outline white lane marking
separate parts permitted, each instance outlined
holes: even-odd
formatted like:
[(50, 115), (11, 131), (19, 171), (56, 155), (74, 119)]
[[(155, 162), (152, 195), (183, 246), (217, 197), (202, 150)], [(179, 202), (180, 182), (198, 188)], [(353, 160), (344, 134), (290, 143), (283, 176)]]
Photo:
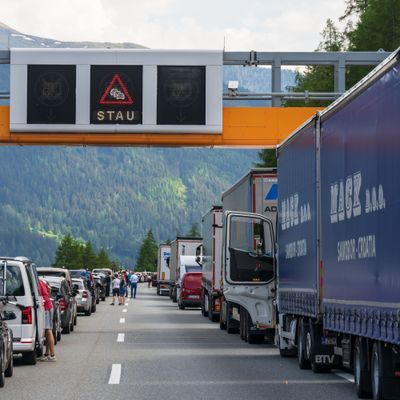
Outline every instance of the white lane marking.
[(124, 342), (125, 336), (125, 334), (123, 333), (119, 333), (117, 338), (117, 342)]
[(336, 375), (352, 383), (354, 383), (354, 379), (353, 375), (349, 374), (350, 373), (340, 372), (335, 372), (335, 376)]
[(123, 309), (122, 312), (125, 313), (127, 312), (127, 309)]
[(121, 324), (125, 323), (125, 318), (120, 318), (120, 322)]
[(112, 364), (112, 367), (109, 379), (108, 384), (118, 384), (120, 383), (121, 373), (121, 364)]

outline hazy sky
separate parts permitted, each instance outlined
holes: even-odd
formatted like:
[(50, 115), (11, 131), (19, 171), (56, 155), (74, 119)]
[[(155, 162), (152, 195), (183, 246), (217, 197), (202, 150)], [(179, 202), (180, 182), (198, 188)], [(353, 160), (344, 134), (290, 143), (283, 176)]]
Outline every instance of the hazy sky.
[(2, 22), (24, 33), (62, 40), (78, 41), (87, 40), (93, 41), (132, 42), (153, 48), (223, 49), (224, 37), (227, 50), (253, 50), (310, 51), (316, 48), (320, 40), (320, 34), (328, 17), (336, 21), (345, 9), (345, 0), (0, 0)]

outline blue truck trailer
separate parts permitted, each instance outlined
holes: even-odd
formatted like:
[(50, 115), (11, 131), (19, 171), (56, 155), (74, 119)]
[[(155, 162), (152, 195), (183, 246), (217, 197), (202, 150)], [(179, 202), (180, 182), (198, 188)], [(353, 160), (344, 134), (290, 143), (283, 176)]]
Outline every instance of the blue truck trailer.
[(277, 342), (282, 356), (297, 355), (300, 368), (311, 368), (316, 372), (323, 372), (335, 367), (345, 367), (353, 370), (357, 393), (360, 398), (389, 399), (400, 399), (400, 267), (397, 251), (400, 247), (397, 243), (400, 221), (400, 53), (396, 52), (358, 84), (325, 110), (311, 119), (291, 135), (278, 149), (278, 176), (279, 184), (278, 233)]

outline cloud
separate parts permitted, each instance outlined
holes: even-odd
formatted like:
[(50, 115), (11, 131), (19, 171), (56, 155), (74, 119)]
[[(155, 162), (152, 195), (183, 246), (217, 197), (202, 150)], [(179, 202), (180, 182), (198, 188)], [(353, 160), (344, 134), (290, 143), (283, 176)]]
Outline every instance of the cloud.
[(294, 51), (299, 50), (311, 51), (317, 47), (323, 27), (327, 18), (337, 19), (344, 11), (344, 0), (263, 0), (249, 0), (245, 2), (238, 0), (167, 0), (83, 0), (2, 0), (2, 22), (24, 33), (63, 40), (81, 41), (85, 40), (121, 42), (133, 42), (154, 48), (205, 48), (218, 49), (222, 48), (225, 35), (228, 50)]

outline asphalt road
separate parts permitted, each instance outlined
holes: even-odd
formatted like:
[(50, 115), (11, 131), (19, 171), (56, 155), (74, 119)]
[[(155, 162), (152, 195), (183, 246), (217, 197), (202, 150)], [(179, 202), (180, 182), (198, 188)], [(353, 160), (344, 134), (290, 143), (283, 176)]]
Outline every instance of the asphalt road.
[(282, 359), (272, 345), (249, 345), (241, 341), (238, 335), (231, 335), (219, 330), (219, 324), (210, 322), (194, 309), (181, 311), (169, 298), (156, 296), (155, 289), (148, 289), (146, 285), (139, 285), (138, 296), (126, 306), (109, 306), (110, 301), (100, 303), (95, 314), (89, 317), (79, 316), (76, 330), (69, 335), (63, 335), (61, 342), (56, 347), (57, 363), (39, 363), (35, 366), (24, 366), (15, 358), (14, 377), (6, 379), (6, 387), (0, 390), (0, 398), (8, 400), (64, 400), (109, 399), (116, 400), (191, 399), (263, 400), (267, 399), (292, 400), (339, 400), (356, 399), (353, 384), (337, 373), (320, 374), (299, 370), (296, 359)]

